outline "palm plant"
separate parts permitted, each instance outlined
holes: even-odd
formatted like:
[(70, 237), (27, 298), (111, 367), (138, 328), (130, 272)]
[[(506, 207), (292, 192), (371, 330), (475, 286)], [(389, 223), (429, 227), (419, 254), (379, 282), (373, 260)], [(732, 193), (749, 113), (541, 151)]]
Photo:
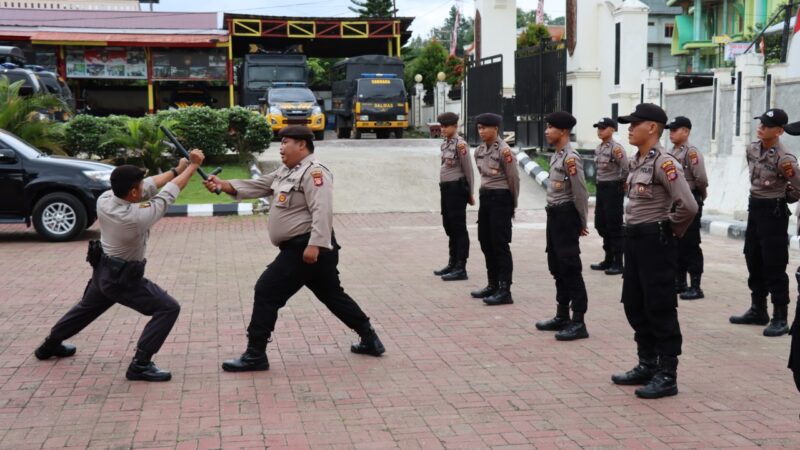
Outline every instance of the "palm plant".
[[(152, 117), (142, 117), (140, 118), (128, 118), (124, 126), (120, 129), (114, 129), (107, 134), (102, 145), (114, 145), (126, 150), (126, 155), (140, 158), (144, 166), (154, 173), (159, 173), (168, 161), (170, 147), (165, 144), (165, 136)], [(167, 127), (171, 127), (171, 121), (163, 122)]]
[(60, 143), (63, 130), (61, 125), (42, 117), (41, 111), (45, 111), (54, 108), (66, 108), (63, 102), (56, 96), (49, 94), (37, 94), (30, 96), (21, 96), (19, 92), (24, 82), (20, 80), (11, 84), (6, 76), (0, 76), (0, 128), (15, 134), (35, 147), (59, 154), (65, 154)]

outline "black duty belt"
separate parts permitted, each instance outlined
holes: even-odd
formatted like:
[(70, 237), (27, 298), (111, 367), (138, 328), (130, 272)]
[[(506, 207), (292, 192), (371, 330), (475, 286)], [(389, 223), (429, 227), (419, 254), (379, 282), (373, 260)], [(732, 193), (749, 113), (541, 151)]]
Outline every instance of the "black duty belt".
[(644, 236), (657, 234), (670, 235), (671, 233), (671, 221), (663, 221), (638, 224), (625, 224), (623, 228), (625, 236), (630, 237)]
[(298, 247), (306, 247), (310, 239), (311, 232), (296, 236), (285, 241), (278, 245), (281, 250)]
[(463, 186), (466, 182), (466, 177), (462, 177), (457, 180), (441, 182), (438, 184), (442, 187), (459, 187)]
[(625, 179), (618, 179), (620, 180), (606, 181), (598, 181), (597, 183), (597, 187), (599, 188), (612, 187), (617, 187), (625, 183)]
[(770, 208), (770, 209), (775, 208), (779, 206), (787, 205), (785, 197), (767, 199), (759, 198), (749, 197), (749, 207), (754, 209), (763, 208), (765, 209)]
[(574, 201), (566, 201), (568, 202), (561, 203), (554, 205), (550, 205), (548, 204), (545, 208), (546, 212), (549, 213), (566, 212), (572, 210), (576, 210)]
[(508, 189), (496, 189), (480, 188), (479, 195), (483, 197), (500, 197), (509, 196), (512, 192)]

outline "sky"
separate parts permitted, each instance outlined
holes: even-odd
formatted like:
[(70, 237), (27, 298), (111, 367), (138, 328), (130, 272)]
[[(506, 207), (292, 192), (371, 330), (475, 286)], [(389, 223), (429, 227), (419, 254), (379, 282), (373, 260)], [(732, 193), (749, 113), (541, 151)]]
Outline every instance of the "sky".
[[(283, 16), (345, 17), (355, 15), (347, 8), (353, 4), (348, 0), (229, 0), (223, 2), (204, 0), (161, 0), (160, 4), (154, 5), (154, 11), (211, 11)], [(475, 2), (470, 0), (396, 0), (398, 15), (416, 17), (411, 27), (413, 34), (426, 38), (431, 28), (442, 24), (451, 6), (460, 5), (462, 13), (466, 16), (474, 16)], [(545, 11), (551, 18), (565, 15), (566, 8), (564, 0), (545, 0)], [(517, 0), (517, 6), (525, 10), (536, 9), (538, 0)], [(225, 3), (225, 9), (220, 9), (220, 3)], [(143, 4), (141, 8), (145, 9), (149, 6)]]

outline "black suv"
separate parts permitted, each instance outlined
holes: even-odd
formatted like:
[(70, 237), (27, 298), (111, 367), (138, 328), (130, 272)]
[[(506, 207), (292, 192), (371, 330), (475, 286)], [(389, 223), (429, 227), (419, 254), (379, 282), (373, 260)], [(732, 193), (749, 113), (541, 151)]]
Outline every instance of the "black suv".
[(0, 129), (0, 223), (26, 223), (29, 227), (32, 221), (37, 232), (49, 241), (66, 241), (75, 238), (96, 220), (96, 200), (102, 193), (110, 188), (110, 175), (114, 167), (110, 165), (72, 158), (46, 155), (11, 133)]

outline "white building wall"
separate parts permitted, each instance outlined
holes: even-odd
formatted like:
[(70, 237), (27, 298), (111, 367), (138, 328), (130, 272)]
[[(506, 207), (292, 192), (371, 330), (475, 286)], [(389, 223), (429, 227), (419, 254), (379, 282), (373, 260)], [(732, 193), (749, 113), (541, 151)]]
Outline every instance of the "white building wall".
[(516, 0), (476, 0), (476, 9), (481, 13), (481, 46), (480, 53), (481, 57), (487, 57), (502, 54), (503, 58), (503, 93), (505, 97), (513, 96), (515, 72), (514, 65), (514, 53), (516, 49)]

